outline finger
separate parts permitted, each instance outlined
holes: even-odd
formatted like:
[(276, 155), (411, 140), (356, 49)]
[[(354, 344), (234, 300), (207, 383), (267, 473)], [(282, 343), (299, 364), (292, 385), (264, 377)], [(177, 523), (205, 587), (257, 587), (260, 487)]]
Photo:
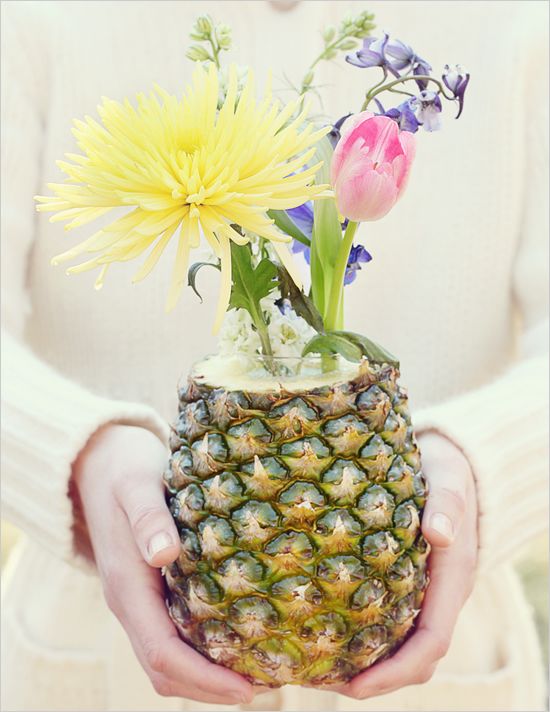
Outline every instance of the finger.
[(180, 543), (177, 528), (165, 502), (163, 486), (159, 476), (158, 480), (149, 478), (136, 481), (127, 480), (121, 485), (117, 494), (117, 501), (126, 514), (134, 537), (142, 556), (147, 563), (155, 567), (161, 567), (169, 564), (177, 558), (180, 552)]
[[(250, 686), (251, 690), (241, 690), (233, 687), (225, 688), (213, 688), (208, 676), (208, 670), (201, 670), (200, 674), (207, 677), (196, 677), (190, 676), (182, 683), (180, 674), (179, 679), (172, 678), (167, 672), (158, 673), (146, 664), (145, 668), (148, 672), (155, 689), (160, 695), (170, 697), (178, 697), (221, 705), (229, 705), (248, 704), (254, 697), (255, 690)], [(187, 663), (188, 667), (199, 672), (199, 663), (205, 661), (213, 667), (218, 667), (209, 662), (201, 655), (180, 641), (174, 639), (174, 650), (170, 650), (169, 645), (166, 649), (166, 656), (176, 654), (176, 645), (185, 647), (191, 654)]]
[(469, 467), (466, 460), (456, 451), (456, 455), (449, 455), (436, 460), (432, 457), (427, 457), (424, 461), (424, 467), (429, 486), (429, 492), (422, 520), (422, 530), (425, 537), (433, 547), (449, 547), (455, 539), (460, 529), (464, 517), (469, 471)]
[[(180, 696), (191, 699), (219, 704), (235, 704), (252, 701), (254, 695), (253, 686), (237, 673), (212, 663), (182, 641), (168, 615), (164, 599), (164, 589), (160, 573), (147, 566), (141, 559), (136, 544), (129, 538), (122, 542), (116, 579), (111, 579), (108, 598), (111, 608), (124, 627), (139, 660), (151, 679), (159, 694)], [(121, 557), (131, 565), (131, 570), (120, 569)]]
[[(125, 615), (131, 640), (143, 665), (156, 675), (170, 681), (176, 694), (180, 694), (185, 697), (219, 704), (251, 702), (254, 695), (252, 685), (235, 672), (212, 663), (199, 653), (180, 640), (174, 627), (167, 614), (159, 575), (155, 573), (159, 583), (140, 589), (140, 601), (133, 600)], [(147, 615), (136, 614), (138, 611), (147, 611)]]
[[(447, 652), (455, 625), (466, 595), (463, 584), (456, 582), (456, 568), (462, 557), (460, 552), (454, 553), (444, 549), (434, 551), (431, 556), (431, 577), (415, 632), (398, 650), (391, 658), (376, 665), (355, 677), (350, 683), (340, 690), (342, 694), (361, 699), (388, 693), (405, 686), (425, 683), (431, 678), (437, 663)], [(469, 577), (465, 573), (464, 580)]]

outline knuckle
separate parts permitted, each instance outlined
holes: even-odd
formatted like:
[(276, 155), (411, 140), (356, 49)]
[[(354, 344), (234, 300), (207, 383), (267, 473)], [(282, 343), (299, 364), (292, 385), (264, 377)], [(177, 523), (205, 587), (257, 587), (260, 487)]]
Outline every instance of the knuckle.
[(157, 694), (163, 697), (169, 697), (174, 695), (173, 687), (171, 682), (161, 675), (155, 675), (151, 677), (151, 681), (154, 689)]
[(141, 531), (153, 526), (155, 522), (164, 517), (165, 512), (161, 507), (148, 504), (144, 504), (134, 507), (129, 516), (132, 527), (137, 531)]
[(434, 676), (435, 666), (431, 666), (420, 671), (419, 672), (416, 677), (416, 684), (424, 684), (428, 682)]
[(431, 637), (431, 645), (432, 657), (436, 660), (443, 658), (447, 654), (450, 645), (450, 641), (448, 637), (432, 632)]
[(447, 487), (443, 487), (441, 490), (441, 495), (447, 500), (451, 502), (454, 509), (460, 514), (464, 513), (466, 507), (466, 503), (464, 494), (454, 489)]
[(144, 645), (144, 652), (147, 664), (153, 672), (161, 675), (165, 672), (166, 666), (166, 658), (161, 648), (157, 644), (149, 643)]

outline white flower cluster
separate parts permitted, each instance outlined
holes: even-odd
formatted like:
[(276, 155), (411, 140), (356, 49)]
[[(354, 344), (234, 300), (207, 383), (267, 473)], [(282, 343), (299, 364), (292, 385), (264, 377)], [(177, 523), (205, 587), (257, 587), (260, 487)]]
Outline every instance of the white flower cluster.
[(257, 355), (260, 351), (261, 345), (259, 337), (253, 326), (252, 320), (248, 311), (241, 309), (232, 309), (226, 313), (223, 323), (218, 336), (218, 352), (220, 356), (232, 356), (238, 353), (252, 356)]
[[(275, 298), (268, 296), (260, 302), (268, 325), (268, 331), (274, 357), (280, 357), (295, 358), (300, 357), (305, 344), (316, 334), (315, 330), (301, 317), (289, 308), (284, 309), (284, 314), (275, 303)], [(260, 340), (248, 312), (242, 309), (228, 311), (219, 335), (219, 355), (224, 356), (232, 356), (238, 353), (254, 356), (261, 353), (261, 347)]]

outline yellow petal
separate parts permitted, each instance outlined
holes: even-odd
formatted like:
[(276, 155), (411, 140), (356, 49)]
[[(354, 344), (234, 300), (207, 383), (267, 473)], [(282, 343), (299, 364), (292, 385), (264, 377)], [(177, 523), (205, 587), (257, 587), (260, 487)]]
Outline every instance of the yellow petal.
[(190, 219), (186, 219), (182, 224), (180, 231), (175, 263), (173, 269), (171, 284), (166, 304), (166, 312), (171, 311), (176, 305), (186, 280), (189, 255), (190, 248), (188, 236), (186, 233), (186, 228)]
[(220, 236), (221, 258), (221, 275), (219, 299), (212, 333), (216, 334), (221, 326), (226, 312), (228, 308), (231, 294), (231, 276), (232, 272), (231, 265), (231, 253), (230, 242), (228, 238), (224, 236)]

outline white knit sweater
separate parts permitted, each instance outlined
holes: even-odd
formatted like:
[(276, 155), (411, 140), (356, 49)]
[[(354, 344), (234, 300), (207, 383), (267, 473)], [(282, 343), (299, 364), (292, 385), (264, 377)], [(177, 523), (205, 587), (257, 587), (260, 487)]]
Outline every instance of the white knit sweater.
[[(547, 320), (547, 38), (548, 5), (541, 2), (388, 2), (369, 2), (380, 26), (411, 44), (436, 67), (461, 61), (473, 74), (463, 117), (455, 124), (448, 110), (441, 134), (418, 134), (418, 153), (406, 197), (385, 220), (362, 227), (359, 236), (375, 257), (347, 293), (347, 323), (399, 354), (417, 429), (435, 428), (456, 442), (471, 460), (478, 485), (480, 508), (480, 565), (477, 585), (461, 616), (451, 650), (431, 683), (360, 704), (332, 694), (288, 688), (257, 700), (252, 709), (384, 709), (437, 710), (542, 709), (539, 654), (527, 606), (509, 565), (514, 556), (544, 529), (546, 518), (547, 370), (545, 324)], [(208, 709), (196, 703), (156, 698), (133, 656), (125, 636), (103, 603), (97, 579), (75, 568), (71, 504), (67, 492), (72, 462), (93, 432), (103, 423), (114, 421), (141, 425), (163, 437), (176, 409), (175, 386), (192, 362), (215, 347), (210, 331), (217, 284), (201, 284), (205, 306), (188, 293), (168, 317), (163, 309), (171, 261), (167, 254), (151, 277), (138, 287), (130, 287), (131, 264), (113, 268), (101, 293), (94, 292), (92, 274), (69, 278), (49, 265), (50, 258), (90, 233), (86, 227), (69, 234), (35, 213), (32, 196), (59, 177), (53, 161), (74, 148), (69, 122), (94, 111), (102, 94), (119, 100), (157, 82), (170, 91), (179, 92), (192, 67), (183, 57), (187, 31), (204, 2), (9, 2), (2, 5), (2, 218), (3, 514), (30, 536), (11, 563), (4, 604), (3, 710), (90, 710)], [(237, 63), (253, 65), (261, 78), (269, 67), (299, 79), (320, 44), (316, 30), (366, 6), (361, 2), (301, 2), (286, 13), (261, 0), (209, 2), (206, 10), (234, 26)], [(326, 112), (335, 117), (357, 109), (366, 75), (340, 62), (321, 69), (320, 78), (327, 86)]]

